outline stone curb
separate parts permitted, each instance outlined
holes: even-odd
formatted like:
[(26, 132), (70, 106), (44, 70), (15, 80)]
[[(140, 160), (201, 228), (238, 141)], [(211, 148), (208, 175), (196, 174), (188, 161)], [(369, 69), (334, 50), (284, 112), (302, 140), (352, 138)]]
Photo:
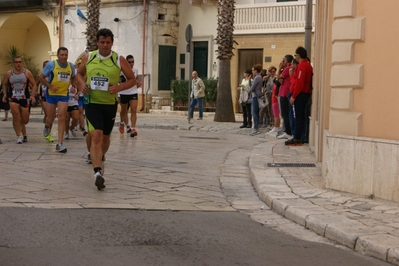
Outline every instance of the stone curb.
[[(252, 150), (249, 163), (250, 167), (250, 173), (252, 182), (260, 197), (270, 208), (279, 214), (320, 235), (359, 252), (399, 266), (399, 236), (390, 235), (389, 232), (392, 228), (387, 227), (373, 228), (367, 226), (355, 219), (351, 219), (342, 214), (349, 212), (344, 207), (340, 208), (334, 205), (334, 208), (329, 208), (337, 197), (330, 195), (332, 191), (325, 189), (310, 186), (307, 182), (296, 183), (296, 186), (289, 186), (282, 173), (285, 169), (273, 168), (267, 167), (267, 163), (281, 162), (281, 158), (275, 157), (273, 151), (284, 146), (283, 141), (266, 137), (269, 141), (258, 145)], [(311, 200), (321, 195), (327, 199), (324, 204), (317, 205)], [(293, 163), (302, 163), (301, 159), (307, 159), (309, 158), (293, 157), (290, 162)], [(295, 191), (303, 192), (302, 196)], [(334, 195), (340, 193), (333, 191)], [(356, 195), (350, 195), (353, 197), (360, 197)], [(290, 179), (294, 177), (291, 173)], [(286, 147), (287, 150), (291, 148)]]

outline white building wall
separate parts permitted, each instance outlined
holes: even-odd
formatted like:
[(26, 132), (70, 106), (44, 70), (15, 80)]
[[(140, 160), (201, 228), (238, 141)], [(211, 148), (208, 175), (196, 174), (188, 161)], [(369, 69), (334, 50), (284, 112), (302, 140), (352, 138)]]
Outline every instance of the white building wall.
[[(180, 23), (179, 32), (179, 42), (177, 50), (177, 54), (186, 53), (186, 47), (185, 32), (187, 25), (191, 24), (193, 31), (193, 37), (192, 41), (208, 41), (208, 47), (209, 51), (208, 60), (208, 77), (217, 76), (217, 71), (214, 71), (212, 67), (213, 62), (217, 62), (215, 49), (217, 50), (216, 42), (214, 40), (217, 34), (217, 5), (208, 5), (194, 6), (189, 4), (189, 1), (181, 1), (180, 8), (180, 15), (179, 19)], [(177, 60), (177, 74), (180, 75), (180, 68), (183, 67), (186, 69), (186, 79), (192, 75), (189, 72), (187, 56), (186, 54), (186, 64), (181, 66)], [(193, 56), (191, 52), (189, 56)]]
[[(114, 41), (113, 50), (125, 57), (130, 54), (134, 56), (135, 60), (135, 66), (139, 71), (139, 75), (142, 75), (143, 52), (143, 11), (141, 3), (124, 3), (126, 4), (115, 6), (105, 6), (101, 8), (100, 23), (100, 28), (108, 28), (114, 33)], [(64, 18), (64, 24), (63, 45), (69, 49), (69, 61), (73, 62), (86, 50), (86, 37), (84, 33), (86, 29), (85, 21), (77, 17), (75, 5), (68, 8)], [(155, 13), (152, 6), (147, 6), (148, 10), (148, 22), (146, 32), (147, 32), (144, 71), (147, 74), (152, 72), (153, 50), (151, 41), (152, 37), (152, 23), (155, 19)], [(87, 13), (85, 7), (80, 7), (83, 13)], [(115, 17), (119, 19), (119, 23), (114, 21)], [(149, 83), (150, 82), (146, 82), (146, 90)], [(69, 20), (69, 23), (65, 23), (65, 20)]]

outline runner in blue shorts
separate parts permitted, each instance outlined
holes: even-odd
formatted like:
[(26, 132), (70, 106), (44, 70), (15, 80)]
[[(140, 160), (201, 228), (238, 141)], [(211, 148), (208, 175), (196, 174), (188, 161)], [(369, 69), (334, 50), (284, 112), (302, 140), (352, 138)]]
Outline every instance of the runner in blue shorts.
[(66, 153), (67, 150), (63, 143), (64, 137), (66, 113), (68, 106), (68, 88), (71, 83), (73, 84), (75, 73), (73, 64), (67, 61), (68, 57), (68, 49), (64, 47), (60, 47), (57, 51), (57, 60), (49, 61), (42, 72), (38, 77), (40, 82), (47, 87), (46, 101), (48, 104), (48, 114), (43, 131), (43, 136), (46, 137), (51, 133), (51, 129), (56, 115), (56, 109), (58, 109), (58, 142), (56, 145), (56, 151), (62, 153)]

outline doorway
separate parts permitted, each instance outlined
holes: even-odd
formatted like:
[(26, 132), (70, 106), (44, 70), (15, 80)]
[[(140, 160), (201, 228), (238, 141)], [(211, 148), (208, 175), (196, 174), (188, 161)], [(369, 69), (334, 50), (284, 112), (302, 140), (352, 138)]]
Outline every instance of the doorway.
[(174, 46), (159, 46), (159, 51), (158, 74), (158, 91), (163, 91), (172, 89), (171, 88), (171, 81), (175, 79), (176, 79), (176, 47)]
[[(237, 79), (239, 84), (240, 84), (243, 78), (243, 74), (247, 69), (251, 69), (253, 65), (258, 64), (262, 64), (263, 60), (263, 49), (239, 49), (238, 54), (238, 66)], [(241, 107), (239, 106), (238, 101), (239, 94), (238, 93), (237, 97), (234, 102), (236, 103), (236, 110), (240, 110), (241, 112)]]
[[(206, 78), (208, 74), (208, 41), (197, 41), (199, 42), (194, 42), (194, 55), (193, 70), (196, 70), (200, 78)], [(191, 78), (191, 74), (190, 72), (190, 76)]]

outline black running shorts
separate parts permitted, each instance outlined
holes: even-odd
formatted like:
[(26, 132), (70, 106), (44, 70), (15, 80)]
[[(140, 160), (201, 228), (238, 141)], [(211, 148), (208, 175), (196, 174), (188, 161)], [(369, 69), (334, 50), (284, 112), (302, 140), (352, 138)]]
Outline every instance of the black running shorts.
[(137, 94), (125, 95), (121, 94), (120, 97), (120, 103), (123, 104), (127, 104), (132, 100), (138, 100), (138, 94), (136, 93)]
[(89, 133), (95, 130), (102, 130), (104, 135), (110, 135), (114, 126), (115, 119), (117, 111), (117, 101), (114, 105), (96, 104), (92, 103), (85, 105), (85, 112), (88, 129)]

